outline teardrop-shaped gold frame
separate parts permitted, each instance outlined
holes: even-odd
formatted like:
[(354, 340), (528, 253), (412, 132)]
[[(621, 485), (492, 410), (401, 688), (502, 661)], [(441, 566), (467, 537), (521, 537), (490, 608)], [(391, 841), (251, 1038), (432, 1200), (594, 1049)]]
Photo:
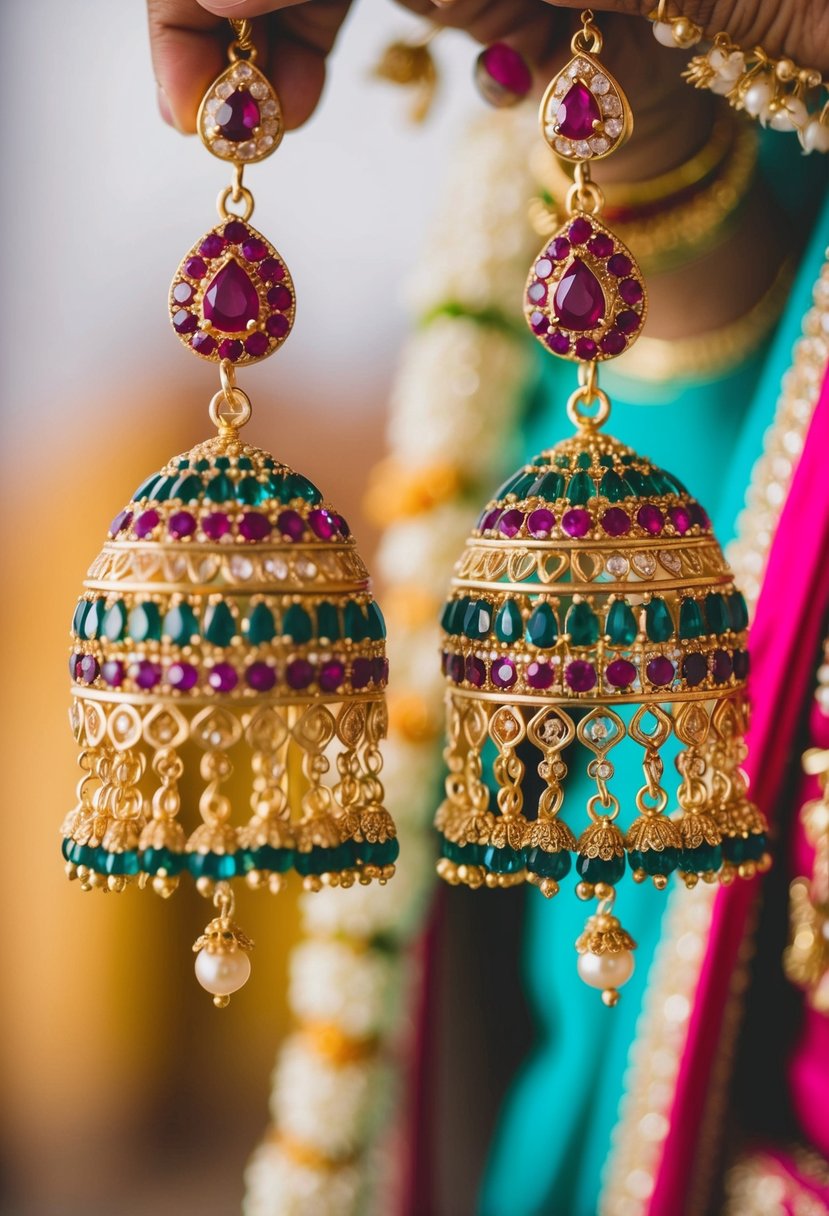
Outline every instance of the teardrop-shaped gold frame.
[[(627, 98), (616, 80), (598, 59), (584, 51), (579, 51), (550, 82), (541, 102), (539, 117), (542, 135), (552, 150), (562, 159), (577, 163), (602, 159), (618, 149), (631, 135), (633, 128), (633, 117)], [(586, 141), (573, 141), (559, 134), (556, 128), (556, 120), (559, 107), (570, 87), (579, 81), (591, 92), (602, 114), (601, 124)]]
[[(229, 65), (213, 82), (203, 97), (197, 116), (197, 129), (203, 143), (212, 154), (223, 161), (241, 164), (249, 164), (264, 160), (276, 150), (284, 135), (284, 122), (280, 101), (272, 85), (258, 68), (250, 61), (239, 60)], [(224, 137), (214, 121), (214, 114), (225, 99), (238, 89), (250, 92), (260, 111), (260, 125), (254, 128), (249, 139), (236, 143)]]

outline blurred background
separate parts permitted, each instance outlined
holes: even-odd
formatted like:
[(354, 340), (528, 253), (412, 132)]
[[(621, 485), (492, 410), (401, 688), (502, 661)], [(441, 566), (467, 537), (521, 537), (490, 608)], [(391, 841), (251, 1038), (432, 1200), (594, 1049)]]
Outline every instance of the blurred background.
[[(197, 143), (168, 129), (157, 115), (142, 2), (5, 0), (0, 9), (5, 103), (2, 211), (2, 484), (5, 585), (0, 601), (6, 647), (4, 666), (4, 997), (0, 1009), (2, 1080), (0, 1208), (4, 1216), (225, 1215), (240, 1208), (243, 1167), (266, 1122), (270, 1071), (287, 1016), (284, 995), (287, 954), (296, 931), (295, 895), (241, 895), (240, 919), (258, 943), (253, 981), (221, 1014), (194, 981), (190, 945), (206, 920), (204, 903), (188, 885), (168, 903), (133, 889), (120, 896), (85, 895), (63, 878), (58, 831), (78, 780), (68, 723), (67, 630), (81, 582), (112, 518), (145, 475), (210, 432), (206, 406), (216, 387), (215, 369), (187, 356), (168, 328), (166, 292), (179, 258), (216, 219), (215, 198), (228, 172)], [(360, 511), (366, 475), (383, 448), (385, 400), (408, 322), (405, 291), (458, 130), (480, 104), (470, 82), (475, 49), (462, 35), (443, 34), (435, 53), (444, 72), (439, 102), (425, 129), (407, 125), (407, 97), (369, 77), (387, 41), (421, 27), (387, 0), (360, 0), (334, 56), (323, 104), (309, 126), (287, 137), (276, 158), (248, 172), (257, 201), (255, 222), (287, 259), (299, 292), (299, 313), (293, 336), (279, 357), (247, 372), (243, 382), (255, 405), (249, 437), (322, 485), (351, 521), (367, 559), (374, 541)]]

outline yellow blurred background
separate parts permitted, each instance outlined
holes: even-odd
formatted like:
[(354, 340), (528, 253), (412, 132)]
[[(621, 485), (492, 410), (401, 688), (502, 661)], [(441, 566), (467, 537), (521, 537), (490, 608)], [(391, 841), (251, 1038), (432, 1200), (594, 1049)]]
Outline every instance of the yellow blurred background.
[[(257, 942), (252, 982), (220, 1013), (194, 980), (191, 947), (208, 909), (190, 885), (165, 904), (149, 892), (83, 893), (63, 877), (58, 831), (76, 784), (75, 751), (68, 725), (68, 626), (82, 579), (114, 516), (143, 477), (210, 432), (205, 406), (217, 386), (213, 369), (187, 356), (167, 328), (166, 287), (182, 254), (215, 220), (214, 199), (227, 174), (201, 147), (164, 127), (155, 110), (143, 5), (92, 0), (6, 0), (0, 13), (3, 52), (5, 176), (2, 203), (2, 491), (5, 580), (0, 602), (4, 648), (4, 991), (0, 1011), (2, 1084), (0, 1203), (6, 1216), (212, 1216), (240, 1210), (244, 1163), (267, 1121), (267, 1095), (276, 1046), (286, 1025), (286, 955), (297, 930), (295, 891), (278, 897), (241, 892), (239, 918)], [(420, 27), (385, 0), (361, 0), (335, 55), (324, 104), (306, 129), (288, 137), (275, 159), (247, 174), (257, 199), (256, 223), (277, 245), (291, 267), (300, 300), (295, 333), (280, 356), (243, 377), (255, 409), (249, 437), (321, 484), (347, 517), (368, 557), (374, 541), (360, 510), (366, 475), (383, 448), (384, 409), (398, 349), (406, 332), (405, 275), (414, 263), (453, 142), (468, 112), (479, 107), (469, 81), (475, 50), (461, 36), (443, 35), (437, 56), (452, 81), (425, 131), (405, 125), (406, 98), (370, 80), (370, 69), (388, 39)]]

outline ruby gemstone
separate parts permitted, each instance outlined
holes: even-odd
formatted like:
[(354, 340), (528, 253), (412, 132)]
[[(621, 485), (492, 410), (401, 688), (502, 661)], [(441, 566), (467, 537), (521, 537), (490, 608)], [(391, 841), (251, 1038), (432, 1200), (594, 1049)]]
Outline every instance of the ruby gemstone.
[(499, 529), (506, 537), (513, 537), (518, 533), (524, 522), (524, 513), (517, 509), (512, 509), (504, 512), (499, 521)]
[(215, 340), (210, 334), (200, 331), (193, 335), (190, 344), (192, 348), (200, 354), (207, 356), (213, 352), (216, 346)]
[(616, 507), (611, 507), (601, 516), (601, 524), (604, 531), (610, 536), (616, 537), (624, 535), (628, 533), (631, 527), (629, 516), (622, 508)]
[(583, 331), (593, 329), (605, 315), (605, 302), (603, 290), (597, 278), (585, 263), (576, 256), (557, 285), (553, 305), (559, 323), (565, 328), (577, 331)]
[(290, 291), (285, 285), (279, 284), (270, 289), (267, 294), (268, 304), (273, 308), (283, 311), (290, 307), (292, 299)]
[(230, 692), (238, 684), (238, 675), (236, 671), (230, 664), (224, 663), (216, 663), (211, 669), (208, 678), (208, 682), (211, 688), (218, 692)]
[(195, 293), (193, 286), (185, 281), (181, 281), (175, 284), (172, 293), (173, 298), (179, 305), (187, 305), (193, 300)]
[(171, 687), (180, 691), (188, 691), (194, 687), (198, 680), (198, 670), (194, 665), (186, 662), (178, 662), (171, 665), (167, 670), (166, 676), (167, 682)]
[(271, 531), (271, 524), (267, 517), (257, 512), (248, 512), (243, 515), (239, 523), (239, 533), (246, 541), (261, 541), (268, 537)]
[[(207, 274), (207, 267), (203, 258), (196, 256), (188, 258), (185, 262), (184, 267), (185, 273), (190, 277), (196, 279), (201, 279)], [(202, 244), (201, 248), (203, 252), (205, 245), (215, 249), (215, 253), (210, 256), (215, 256), (220, 252), (224, 246), (224, 242), (222, 238), (215, 234), (211, 234)]]
[(617, 277), (623, 277), (629, 274), (632, 268), (632, 263), (629, 257), (621, 253), (612, 256), (607, 263), (609, 271)]
[(236, 244), (241, 244), (250, 237), (249, 231), (243, 222), (236, 220), (231, 220), (224, 229), (223, 236), (225, 241)]
[(283, 337), (288, 333), (290, 326), (286, 317), (281, 314), (270, 315), (266, 320), (265, 327), (269, 335), (275, 338), (279, 338)]
[(605, 335), (600, 344), (602, 351), (606, 354), (613, 356), (619, 355), (625, 349), (626, 343), (626, 339), (618, 330), (612, 329)]
[(263, 692), (270, 691), (276, 684), (276, 673), (273, 667), (264, 662), (253, 662), (245, 673), (248, 685), (256, 691)]
[(630, 278), (621, 281), (618, 288), (620, 297), (628, 304), (632, 305), (640, 301), (643, 295), (643, 289), (640, 283), (634, 279)]
[(585, 140), (595, 132), (595, 124), (601, 124), (601, 115), (597, 101), (585, 84), (576, 79), (562, 100), (556, 115), (556, 128), (558, 133), (572, 140)]
[(641, 317), (635, 312), (631, 310), (624, 310), (616, 316), (615, 323), (617, 328), (624, 334), (629, 334), (634, 332), (639, 326), (641, 322)]
[(535, 273), (538, 278), (543, 279), (549, 278), (553, 270), (553, 264), (551, 258), (543, 257), (538, 260), (535, 265)]
[(549, 328), (549, 322), (543, 313), (536, 311), (531, 314), (530, 319), (530, 326), (535, 334), (543, 334), (547, 332)]
[(540, 281), (535, 281), (528, 287), (527, 295), (529, 302), (536, 305), (541, 305), (547, 300), (547, 287), (545, 283)]
[(614, 245), (612, 239), (604, 233), (597, 233), (590, 241), (588, 247), (591, 253), (596, 257), (602, 259), (608, 258), (613, 252)]
[(173, 317), (173, 325), (177, 333), (182, 335), (186, 335), (195, 331), (197, 327), (197, 317), (192, 313), (182, 309), (177, 311)]
[[(223, 236), (214, 232), (207, 235), (201, 243), (199, 247), (199, 252), (205, 257), (210, 258), (214, 258), (221, 254), (225, 247), (225, 240)], [(185, 268), (187, 272), (192, 277), (202, 277), (194, 272), (186, 265)], [(200, 260), (195, 258), (190, 261), (195, 262)], [(206, 266), (202, 273), (206, 273)]]
[(673, 663), (667, 658), (659, 656), (652, 659), (647, 663), (646, 672), (648, 680), (656, 686), (662, 687), (666, 686), (672, 682), (674, 677), (675, 671)]
[(258, 319), (260, 303), (255, 287), (247, 274), (236, 261), (231, 259), (223, 266), (210, 283), (204, 295), (203, 308), (205, 318), (216, 328), (226, 333), (235, 333), (245, 330), (249, 322), (254, 322)]
[(598, 347), (593, 339), (582, 337), (577, 340), (575, 344), (575, 355), (581, 360), (588, 361), (596, 359), (598, 351)]
[(482, 687), (486, 679), (486, 668), (483, 660), (476, 656), (472, 655), (467, 657), (465, 665), (465, 678), (467, 682), (475, 687)]
[(235, 361), (239, 359), (244, 350), (243, 343), (237, 339), (225, 339), (219, 344), (218, 353), (220, 358)]
[(591, 235), (593, 229), (589, 221), (583, 217), (577, 217), (571, 224), (568, 230), (570, 240), (573, 244), (580, 245), (585, 243)]
[(570, 244), (567, 238), (559, 236), (552, 241), (547, 251), (548, 256), (556, 260), (560, 261), (566, 258), (570, 252)]
[(588, 692), (596, 685), (596, 673), (591, 664), (583, 660), (574, 660), (569, 663), (565, 672), (565, 679), (570, 688), (576, 692)]
[(585, 536), (591, 527), (591, 518), (589, 513), (581, 508), (572, 508), (562, 516), (561, 525), (564, 532), (571, 537), (578, 538)]
[(640, 526), (647, 532), (653, 535), (659, 534), (662, 530), (664, 523), (664, 518), (660, 509), (654, 505), (647, 503), (641, 506), (637, 514), (637, 520)]
[(270, 345), (267, 335), (262, 332), (255, 332), (245, 341), (245, 349), (247, 353), (253, 357), (259, 357), (266, 353)]
[(299, 541), (303, 538), (305, 531), (305, 525), (303, 519), (296, 511), (289, 509), (280, 513), (277, 521), (277, 526), (281, 534), (288, 539), (295, 542)]
[(509, 45), (502, 43), (492, 43), (482, 52), (479, 60), (481, 67), (497, 85), (507, 92), (519, 98), (526, 96), (532, 85), (532, 76), (530, 70), (522, 56)]
[(286, 680), (290, 688), (298, 691), (307, 688), (314, 678), (314, 669), (309, 661), (299, 658), (288, 663), (286, 670)]
[(517, 676), (515, 665), (511, 659), (507, 658), (495, 659), (491, 666), (491, 675), (492, 683), (497, 687), (503, 689), (511, 688), (515, 684)]
[(211, 540), (218, 540), (230, 531), (230, 521), (228, 516), (223, 513), (212, 513), (202, 520), (202, 529), (205, 535)]
[(539, 508), (531, 513), (527, 519), (527, 529), (532, 537), (541, 538), (548, 536), (551, 532), (555, 523), (555, 517), (552, 512), (544, 508)]
[(268, 255), (268, 249), (264, 242), (258, 238), (250, 237), (242, 244), (242, 253), (246, 260), (252, 262), (260, 262)]
[(259, 264), (259, 271), (260, 275), (265, 282), (272, 283), (282, 279), (284, 276), (284, 268), (280, 262), (274, 258), (267, 258)]
[(319, 683), (320, 689), (324, 692), (334, 692), (341, 686), (345, 676), (345, 668), (342, 662), (335, 660), (331, 660), (322, 664), (319, 675)]
[(260, 123), (260, 112), (256, 101), (246, 89), (236, 89), (221, 105), (216, 112), (215, 120), (221, 134), (227, 139), (233, 142), (243, 142)]
[(570, 340), (568, 336), (560, 331), (557, 330), (547, 336), (546, 341), (549, 348), (555, 353), (561, 355), (565, 355), (569, 353), (570, 347)]
[(552, 685), (554, 678), (554, 668), (549, 664), (542, 661), (533, 661), (526, 667), (526, 679), (527, 683), (531, 688), (539, 690), (546, 690)]
[(625, 688), (632, 685), (636, 677), (637, 671), (633, 663), (623, 659), (617, 659), (609, 663), (605, 672), (606, 681), (612, 686), (618, 688)]

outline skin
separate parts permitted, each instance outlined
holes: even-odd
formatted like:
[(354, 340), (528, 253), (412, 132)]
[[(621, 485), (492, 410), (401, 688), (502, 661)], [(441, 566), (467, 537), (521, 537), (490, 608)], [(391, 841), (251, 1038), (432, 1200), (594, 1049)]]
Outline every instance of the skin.
[[(288, 130), (301, 126), (313, 113), (325, 84), (326, 60), (354, 0), (148, 0), (151, 44), (161, 115), (181, 132), (194, 133), (198, 105), (209, 84), (227, 66), (228, 18), (253, 18), (259, 66), (275, 84)], [(660, 48), (643, 18), (657, 0), (600, 0), (593, 11), (618, 14), (599, 20), (605, 41), (602, 58), (624, 86), (635, 115), (635, 133), (627, 145), (601, 165), (600, 180), (636, 181), (683, 164), (704, 141), (710, 130), (715, 100), (707, 91), (693, 90), (680, 79), (681, 53)], [(668, 275), (651, 277), (648, 333), (667, 338), (715, 329), (744, 314), (770, 285), (777, 267), (753, 254), (772, 236), (776, 217), (763, 188), (757, 188), (735, 234), (712, 254)], [(539, 97), (551, 76), (566, 62), (583, 0), (400, 0), (405, 6), (435, 24), (465, 29), (479, 44), (508, 41), (530, 63)], [(668, 11), (692, 17), (710, 34), (725, 29), (740, 45), (762, 44), (770, 56), (789, 55), (802, 65), (829, 68), (829, 0), (673, 0)], [(712, 298), (709, 288), (712, 272), (721, 286)]]

